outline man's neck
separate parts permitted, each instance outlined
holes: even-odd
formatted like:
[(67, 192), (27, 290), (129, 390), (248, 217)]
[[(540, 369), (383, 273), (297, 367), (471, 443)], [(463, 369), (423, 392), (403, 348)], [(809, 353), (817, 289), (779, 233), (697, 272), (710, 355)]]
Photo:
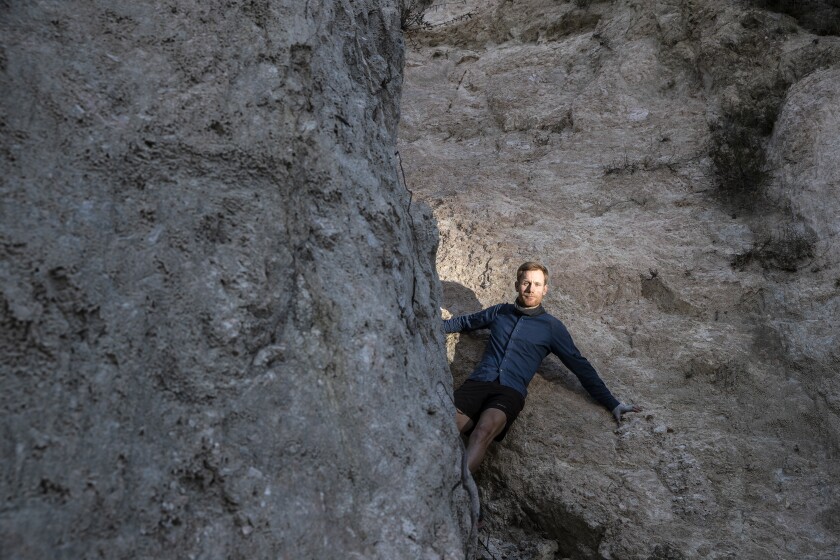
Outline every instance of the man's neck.
[(514, 304), (517, 310), (521, 313), (528, 316), (532, 316), (539, 315), (545, 312), (541, 304), (531, 307), (527, 307), (523, 306), (518, 297)]

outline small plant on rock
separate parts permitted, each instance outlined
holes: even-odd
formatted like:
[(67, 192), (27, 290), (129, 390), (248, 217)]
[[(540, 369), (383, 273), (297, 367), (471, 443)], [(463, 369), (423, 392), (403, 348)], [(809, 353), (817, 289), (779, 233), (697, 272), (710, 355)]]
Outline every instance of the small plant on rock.
[(424, 19), (425, 10), (430, 2), (427, 0), (404, 0), (401, 16), (401, 28), (405, 31), (419, 29), (428, 29), (430, 26)]
[(816, 238), (814, 233), (806, 229), (803, 225), (791, 222), (785, 224), (769, 235), (763, 238), (760, 242), (756, 242), (750, 250), (734, 257), (731, 262), (733, 267), (743, 271), (751, 262), (756, 262), (766, 269), (775, 269), (787, 272), (795, 272), (804, 267), (815, 258)]

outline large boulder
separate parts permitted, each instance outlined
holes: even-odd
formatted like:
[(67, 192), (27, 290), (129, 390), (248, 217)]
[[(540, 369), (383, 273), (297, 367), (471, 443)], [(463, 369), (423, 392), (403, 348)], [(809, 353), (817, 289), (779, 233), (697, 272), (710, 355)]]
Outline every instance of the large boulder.
[(469, 519), (439, 322), (434, 254), (437, 238), (430, 214), (400, 185), (394, 153), (403, 61), (400, 2), (203, 1), (91, 2), (0, 2), (0, 106), (2, 201), (0, 208), (1, 413), (0, 546), (3, 558), (462, 558)]
[[(542, 260), (551, 272), (545, 307), (563, 321), (617, 397), (646, 407), (618, 427), (556, 359), (548, 359), (530, 387), (525, 409), (505, 440), (490, 452), (477, 477), (488, 516), (484, 541), (497, 557), (630, 559), (733, 558), (837, 558), (839, 549), (840, 490), (837, 485), (840, 424), (837, 371), (840, 259), (837, 252), (837, 38), (812, 36), (788, 16), (725, 2), (466, 1), (434, 3), (423, 25), (409, 36), (400, 143), (410, 188), (433, 206), (442, 238), (437, 260), (447, 311), (457, 315), (512, 299), (515, 268), (525, 260)], [(455, 384), (467, 376), (481, 355), (484, 333), (452, 335), (447, 343)]]

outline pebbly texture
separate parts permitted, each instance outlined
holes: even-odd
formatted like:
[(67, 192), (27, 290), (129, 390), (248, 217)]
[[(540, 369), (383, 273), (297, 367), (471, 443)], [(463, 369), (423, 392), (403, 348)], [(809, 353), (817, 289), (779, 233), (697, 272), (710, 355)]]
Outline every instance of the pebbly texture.
[(43, 1), (0, 3), (1, 261), (0, 470), (0, 548), (3, 558), (429, 558), (463, 558), (469, 521), (451, 402), (443, 389), (449, 381), (437, 316), (439, 303), (434, 261), (437, 236), (428, 207), (413, 201), (398, 180), (395, 147), (403, 64), (400, 2), (300, 2), (296, 0), (107, 2)]
[[(437, 267), (443, 283), (445, 313), (460, 314), (513, 298), (513, 275), (521, 261), (542, 260), (551, 271), (546, 307), (565, 324), (617, 397), (646, 407), (618, 428), (556, 359), (548, 359), (530, 388), (525, 409), (505, 441), (491, 452), (478, 477), (489, 526), (481, 538), (496, 557), (640, 560), (805, 558), (829, 560), (840, 556), (840, 444), (839, 369), (840, 263), (837, 238), (840, 209), (839, 141), (840, 39), (811, 33), (816, 21), (754, 7), (788, 2), (737, 4), (716, 1), (588, 2), (466, 0), (434, 3), (409, 36), (400, 142), (410, 187), (433, 207), (441, 233)], [(485, 335), (451, 335), (447, 344), (455, 385), (467, 376), (481, 355)], [(813, 2), (831, 13), (831, 3)]]

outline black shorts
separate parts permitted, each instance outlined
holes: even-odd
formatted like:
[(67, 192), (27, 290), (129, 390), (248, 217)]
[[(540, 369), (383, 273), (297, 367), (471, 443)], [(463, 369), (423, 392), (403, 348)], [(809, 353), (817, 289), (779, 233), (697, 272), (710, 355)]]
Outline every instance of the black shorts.
[(473, 421), (474, 425), (478, 423), (479, 417), (484, 410), (491, 408), (499, 409), (506, 414), (507, 422), (500, 434), (496, 436), (495, 441), (502, 441), (513, 422), (524, 407), (524, 397), (515, 389), (502, 385), (497, 381), (491, 382), (467, 380), (454, 393), (454, 400), (456, 408), (466, 415)]

